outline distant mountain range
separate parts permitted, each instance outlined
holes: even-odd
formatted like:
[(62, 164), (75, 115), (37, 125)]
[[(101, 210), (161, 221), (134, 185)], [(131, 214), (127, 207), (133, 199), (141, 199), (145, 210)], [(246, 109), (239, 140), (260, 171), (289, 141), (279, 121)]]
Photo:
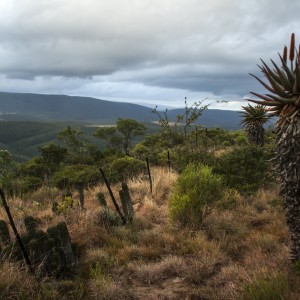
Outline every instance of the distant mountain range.
[[(80, 121), (99, 124), (110, 124), (118, 118), (130, 118), (145, 122), (157, 121), (157, 117), (152, 112), (151, 108), (140, 105), (129, 103), (114, 102), (87, 97), (82, 97), (62, 95), (53, 95), (22, 93), (16, 93), (0, 92), (0, 119), (14, 121), (72, 121)], [(240, 120), (239, 111), (219, 110), (207, 109), (199, 120), (200, 124), (207, 127), (219, 127), (227, 129), (236, 129), (240, 128)], [(177, 115), (182, 113), (184, 109), (169, 109), (168, 114), (169, 120), (174, 120)]]

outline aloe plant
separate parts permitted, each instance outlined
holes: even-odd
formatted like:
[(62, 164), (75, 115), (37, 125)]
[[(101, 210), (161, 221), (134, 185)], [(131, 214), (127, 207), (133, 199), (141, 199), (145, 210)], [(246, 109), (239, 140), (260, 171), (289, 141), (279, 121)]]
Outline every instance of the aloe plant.
[(260, 82), (270, 93), (265, 94), (251, 93), (260, 99), (249, 99), (249, 101), (266, 106), (269, 116), (278, 116), (278, 120), (276, 124), (276, 131), (277, 139), (275, 151), (275, 160), (280, 182), (280, 192), (283, 197), (287, 223), (288, 224), (291, 237), (291, 259), (294, 263), (300, 260), (300, 154), (300, 57), (299, 52), (295, 48), (295, 36), (293, 32), (291, 39), (288, 59), (288, 48), (284, 46), (283, 55), (279, 55), (281, 66), (271, 60), (272, 67), (270, 67), (261, 59), (262, 64), (260, 68), (268, 83), (265, 82), (253, 74), (250, 74)]
[(260, 105), (253, 106), (250, 105), (243, 107), (243, 111), (244, 110), (241, 114), (242, 118), (241, 124), (245, 126), (248, 137), (249, 142), (259, 146), (263, 146), (264, 144), (264, 129), (263, 125), (267, 122), (269, 118), (266, 111), (264, 106)]

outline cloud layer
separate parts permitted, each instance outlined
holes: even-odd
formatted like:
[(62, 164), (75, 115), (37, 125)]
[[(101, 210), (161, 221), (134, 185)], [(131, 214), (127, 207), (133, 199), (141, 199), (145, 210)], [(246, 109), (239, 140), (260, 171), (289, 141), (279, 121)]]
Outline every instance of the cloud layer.
[(281, 0), (219, 0), (204, 1), (196, 0), (84, 0), (1, 0), (0, 5), (0, 56), (1, 90), (50, 93), (60, 93), (117, 98), (143, 99), (173, 103), (184, 97), (222, 97), (236, 100), (241, 99), (251, 90), (261, 90), (260, 86), (248, 74), (249, 72), (260, 73), (256, 65), (261, 57), (265, 59), (276, 58), (283, 45), (288, 43), (290, 34), (300, 27), (300, 2), (296, 0), (285, 1)]

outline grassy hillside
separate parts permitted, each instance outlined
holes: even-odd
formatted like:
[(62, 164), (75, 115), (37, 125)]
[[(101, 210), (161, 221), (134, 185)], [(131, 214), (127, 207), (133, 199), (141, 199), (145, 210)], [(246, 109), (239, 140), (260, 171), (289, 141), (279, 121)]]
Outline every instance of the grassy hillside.
[[(98, 203), (96, 194), (100, 191), (109, 199), (105, 186), (99, 185), (86, 193), (86, 210), (73, 209), (65, 216), (54, 215), (51, 209), (52, 201), (61, 199), (60, 193), (56, 190), (42, 189), (30, 196), (31, 201), (13, 199), (12, 212), (18, 222), (26, 215), (30, 214), (40, 218), (42, 230), (61, 220), (66, 220), (73, 241), (77, 242), (79, 247), (79, 260), (75, 277), (56, 281), (51, 278), (36, 279), (14, 262), (5, 262), (0, 265), (0, 290), (2, 299), (88, 299), (238, 299), (300, 299), (299, 278), (289, 272), (289, 245), (288, 232), (284, 219), (282, 204), (276, 190), (261, 190), (251, 197), (245, 198), (237, 194), (235, 207), (230, 207), (230, 202), (217, 206), (204, 222), (201, 230), (195, 231), (172, 225), (168, 218), (168, 201), (178, 175), (173, 170), (170, 174), (166, 168), (153, 168), (154, 183), (153, 194), (149, 193), (148, 181), (141, 175), (128, 182), (135, 209), (134, 224), (123, 226), (106, 226), (103, 217), (103, 210)], [(113, 189), (116, 196), (120, 186), (115, 185)], [(6, 219), (4, 212), (0, 210), (0, 219)]]

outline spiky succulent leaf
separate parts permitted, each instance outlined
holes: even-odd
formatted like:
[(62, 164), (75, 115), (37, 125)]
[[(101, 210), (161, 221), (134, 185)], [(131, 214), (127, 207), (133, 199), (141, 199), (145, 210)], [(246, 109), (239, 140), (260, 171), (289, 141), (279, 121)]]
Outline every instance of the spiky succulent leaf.
[(262, 65), (259, 67), (267, 80), (267, 83), (255, 75), (251, 74), (250, 75), (257, 79), (271, 94), (262, 95), (257, 93), (251, 93), (261, 100), (253, 99), (249, 99), (249, 101), (268, 107), (275, 107), (272, 109), (267, 111), (272, 113), (272, 115), (279, 115), (283, 117), (291, 117), (297, 115), (298, 109), (300, 106), (300, 57), (298, 52), (295, 58), (295, 37), (292, 33), (289, 54), (289, 59), (291, 63), (289, 67), (287, 63), (287, 47), (284, 47), (283, 57), (279, 54), (282, 65), (280, 68), (272, 59), (271, 62), (274, 68), (272, 69), (261, 59)]
[(241, 122), (241, 124), (246, 125), (244, 126), (256, 124), (258, 125), (262, 125), (267, 122), (269, 118), (266, 112), (266, 110), (264, 106), (260, 105), (253, 106), (249, 105), (242, 108), (245, 110), (242, 113), (241, 111), (241, 115), (243, 119)]

